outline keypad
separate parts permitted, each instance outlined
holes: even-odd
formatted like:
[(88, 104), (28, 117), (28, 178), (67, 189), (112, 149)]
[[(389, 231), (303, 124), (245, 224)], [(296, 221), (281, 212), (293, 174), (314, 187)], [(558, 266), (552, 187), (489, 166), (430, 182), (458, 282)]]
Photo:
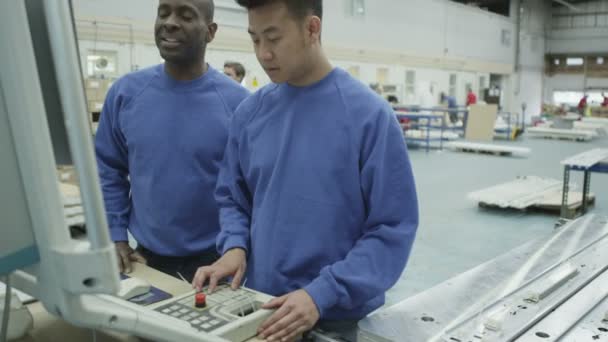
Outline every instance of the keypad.
[(173, 302), (167, 304), (155, 309), (157, 311), (170, 316), (186, 321), (195, 329), (209, 332), (229, 323), (225, 317), (218, 317), (211, 312), (210, 308), (221, 306), (225, 306), (230, 307), (239, 303), (243, 303), (245, 308), (249, 305), (253, 304), (255, 294), (245, 289), (241, 289), (234, 291), (227, 285), (220, 285), (213, 294), (207, 295), (207, 307), (203, 308), (198, 308), (194, 307), (194, 294)]

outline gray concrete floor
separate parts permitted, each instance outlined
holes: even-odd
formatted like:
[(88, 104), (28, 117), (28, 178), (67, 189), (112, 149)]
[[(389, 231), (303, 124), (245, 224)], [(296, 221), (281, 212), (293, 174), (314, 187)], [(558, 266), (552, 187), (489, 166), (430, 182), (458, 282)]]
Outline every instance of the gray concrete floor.
[[(551, 233), (559, 215), (535, 212), (499, 211), (479, 208), (476, 203), (467, 199), (467, 193), (514, 179), (518, 176), (534, 175), (562, 180), (563, 172), (560, 161), (570, 156), (598, 147), (608, 147), (608, 138), (602, 138), (589, 142), (577, 142), (528, 138), (524, 135), (514, 142), (497, 140), (492, 143), (532, 148), (532, 153), (527, 158), (505, 157), (457, 152), (432, 150), (428, 154), (422, 149), (409, 148), (416, 181), (420, 208), (420, 224), (416, 241), (406, 269), (397, 284), (388, 292), (386, 306), (391, 305), (504, 253), (528, 241)], [(608, 215), (608, 174), (596, 174), (591, 176), (591, 192), (596, 195), (596, 204), (589, 212)], [(571, 172), (571, 183), (576, 183), (582, 190), (582, 172)]]

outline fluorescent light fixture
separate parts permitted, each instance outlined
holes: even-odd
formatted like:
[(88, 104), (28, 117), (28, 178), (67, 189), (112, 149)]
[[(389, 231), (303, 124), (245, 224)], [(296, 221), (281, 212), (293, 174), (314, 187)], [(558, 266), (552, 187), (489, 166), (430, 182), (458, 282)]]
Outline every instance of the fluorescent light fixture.
[(569, 66), (579, 66), (584, 64), (584, 59), (579, 57), (574, 57), (572, 58), (567, 58), (566, 60), (566, 64)]

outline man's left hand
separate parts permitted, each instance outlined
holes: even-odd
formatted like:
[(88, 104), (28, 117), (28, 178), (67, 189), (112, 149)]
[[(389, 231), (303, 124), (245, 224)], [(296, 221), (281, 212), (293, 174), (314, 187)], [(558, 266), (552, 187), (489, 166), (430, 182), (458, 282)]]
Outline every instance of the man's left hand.
[(303, 290), (297, 290), (281, 297), (276, 298), (270, 301), (263, 306), (264, 309), (277, 309), (275, 313), (262, 324), (258, 330), (258, 337), (271, 341), (279, 341), (283, 342), (290, 341), (294, 341), (303, 333), (313, 328), (319, 319), (320, 315), (316, 305), (313, 300), (307, 292)]

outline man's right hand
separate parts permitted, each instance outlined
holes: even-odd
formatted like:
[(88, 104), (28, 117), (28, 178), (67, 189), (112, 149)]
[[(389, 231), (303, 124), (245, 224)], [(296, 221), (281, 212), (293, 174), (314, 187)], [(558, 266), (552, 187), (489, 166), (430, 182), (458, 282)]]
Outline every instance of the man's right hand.
[(235, 248), (226, 252), (221, 258), (211, 265), (198, 268), (191, 285), (198, 291), (201, 291), (204, 284), (208, 279), (209, 283), (208, 292), (211, 293), (215, 290), (218, 282), (222, 279), (229, 276), (233, 276), (232, 284), (231, 285), (232, 289), (237, 289), (240, 285), (242, 279), (245, 273), (246, 267), (246, 252), (240, 248)]
[(121, 273), (130, 273), (132, 270), (131, 262), (137, 262), (145, 264), (147, 263), (146, 259), (138, 252), (134, 250), (129, 246), (128, 242), (116, 242), (115, 245), (118, 259), (118, 263), (119, 267)]

